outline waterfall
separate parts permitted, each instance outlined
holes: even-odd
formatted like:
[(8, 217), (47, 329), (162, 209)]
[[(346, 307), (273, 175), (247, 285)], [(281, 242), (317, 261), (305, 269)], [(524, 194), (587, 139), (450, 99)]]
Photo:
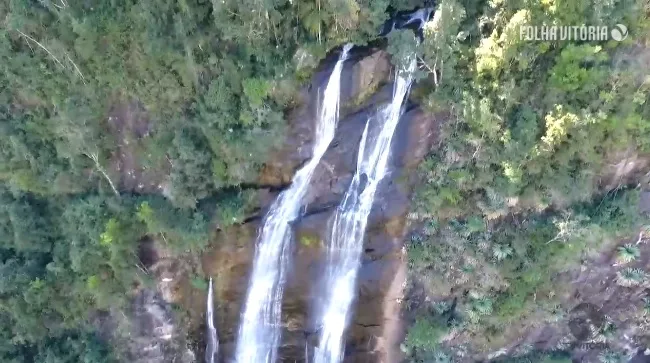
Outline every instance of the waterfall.
[[(378, 185), (388, 172), (388, 163), (392, 138), (402, 112), (402, 107), (412, 82), (416, 62), (413, 58), (409, 70), (399, 72), (394, 85), (392, 101), (375, 116), (370, 118), (365, 127), (360, 143), (357, 160), (357, 169), (350, 185), (332, 220), (327, 254), (324, 295), (325, 301), (319, 316), (320, 335), (319, 344), (314, 353), (314, 363), (340, 363), (343, 356), (343, 336), (349, 322), (351, 306), (355, 298), (356, 283), (366, 226)], [(379, 125), (371, 125), (373, 119)]]
[(394, 30), (399, 29), (410, 28), (414, 30), (420, 41), (422, 41), (424, 37), (423, 30), (424, 25), (430, 20), (434, 13), (435, 9), (431, 6), (426, 8), (422, 8), (412, 11), (405, 11), (399, 12), (385, 22), (380, 31), (380, 36), (385, 36)]
[(249, 286), (237, 342), (235, 361), (239, 363), (274, 363), (277, 359), (277, 352), (280, 341), (281, 325), (281, 303), (291, 244), (291, 228), (289, 223), (299, 215), (302, 200), (308, 188), (313, 172), (333, 139), (338, 117), (341, 72), (343, 64), (352, 45), (348, 44), (344, 48), (331, 74), (324, 92), (319, 118), (317, 122), (315, 140), (311, 159), (296, 173), (289, 188), (281, 193), (270, 207), (258, 237), (251, 280)]
[(207, 300), (207, 307), (206, 320), (208, 340), (206, 347), (205, 358), (205, 363), (214, 363), (218, 353), (219, 344), (216, 329), (214, 325), (213, 308), (213, 287), (212, 278), (210, 278), (209, 285)]

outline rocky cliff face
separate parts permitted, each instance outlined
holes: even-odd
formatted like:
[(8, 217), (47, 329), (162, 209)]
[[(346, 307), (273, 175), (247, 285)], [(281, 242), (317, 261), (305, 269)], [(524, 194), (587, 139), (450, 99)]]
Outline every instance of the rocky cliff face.
[[(327, 234), (329, 218), (345, 192), (356, 167), (357, 150), (363, 129), (369, 116), (391, 99), (392, 75), (388, 54), (381, 50), (368, 48), (355, 50), (343, 69), (341, 97), (341, 115), (335, 138), (315, 173), (305, 204), (305, 215), (293, 223), (295, 234), (290, 274), (286, 286), (283, 304), (283, 338), (280, 354), (284, 362), (300, 362), (305, 360), (305, 349), (317, 342), (317, 329), (309, 319), (312, 308), (321, 296), (316, 282), (323, 271), (323, 244)], [(358, 295), (354, 317), (347, 335), (346, 362), (396, 362), (400, 360), (399, 344), (403, 335), (403, 328), (399, 317), (402, 288), (406, 274), (403, 240), (409, 199), (408, 171), (415, 167), (429, 150), (437, 135), (437, 128), (444, 117), (423, 113), (417, 104), (410, 104), (400, 122), (392, 147), (393, 172), (381, 185), (371, 214), (366, 238), (363, 242), (365, 251), (359, 276)], [(205, 277), (212, 276), (215, 282), (215, 316), (221, 346), (220, 359), (225, 362), (232, 356), (249, 278), (260, 219), (217, 232), (209, 248), (192, 267), (180, 268), (177, 261), (158, 262), (157, 276), (159, 289), (167, 302), (181, 305), (190, 312), (188, 329), (200, 340), (203, 334), (204, 292), (189, 285), (190, 271)], [(309, 157), (310, 145), (322, 91), (332, 68), (336, 53), (325, 61), (310, 83), (300, 93), (300, 104), (289, 115), (290, 126), (284, 146), (270, 157), (260, 176), (259, 184), (280, 186), (288, 184), (296, 169)], [(266, 191), (260, 194), (262, 214), (277, 194)]]

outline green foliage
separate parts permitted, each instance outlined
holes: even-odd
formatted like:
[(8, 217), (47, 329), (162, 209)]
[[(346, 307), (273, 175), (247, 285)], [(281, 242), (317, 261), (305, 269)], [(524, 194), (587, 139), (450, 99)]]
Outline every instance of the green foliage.
[[(460, 75), (456, 74), (458, 64), (461, 60), (456, 56), (461, 49), (461, 43), (467, 35), (461, 27), (466, 18), (466, 11), (459, 1), (442, 1), (437, 8), (433, 20), (426, 24), (423, 30), (424, 34), (424, 41), (419, 49), (420, 55), (420, 60), (428, 72), (435, 72), (434, 82), (437, 83), (435, 90), (435, 95), (431, 95), (426, 99), (430, 106), (435, 107), (434, 103), (444, 105), (441, 95), (452, 95), (457, 94), (462, 86), (459, 81)], [(437, 76), (442, 75), (444, 80)]]
[(626, 244), (617, 248), (617, 260), (623, 263), (628, 263), (637, 260), (640, 256), (640, 251), (638, 247), (634, 245), (630, 244)]
[(445, 144), (434, 156), (440, 163), (421, 166), (427, 185), (418, 193), (420, 210), (456, 209), (473, 196), (481, 197), (479, 207), (489, 219), (507, 214), (504, 201), (513, 200), (543, 208), (549, 205), (565, 206), (575, 201), (589, 200), (599, 182), (596, 177), (612, 157), (630, 145), (638, 145), (641, 151), (647, 148), (648, 129), (637, 121), (649, 117), (645, 101), (637, 92), (647, 86), (641, 80), (646, 77), (643, 68), (633, 64), (624, 67), (618, 59), (627, 58), (628, 49), (622, 43), (592, 42), (588, 43), (528, 41), (520, 40), (519, 27), (523, 25), (562, 24), (568, 16), (579, 24), (588, 23), (596, 18), (607, 23), (624, 18), (630, 28), (638, 28), (637, 37), (642, 37), (644, 22), (637, 11), (641, 2), (627, 1), (599, 8), (597, 17), (590, 6), (570, 7), (563, 13), (558, 9), (565, 4), (523, 6), (514, 0), (489, 3), (462, 2), (448, 0), (438, 6), (438, 16), (425, 29), (425, 40), (418, 49), (429, 80), (435, 85), (424, 99), (434, 111), (450, 103), (455, 116), (445, 127)]
[(469, 317), (470, 321), (477, 322), (482, 316), (486, 316), (490, 315), (493, 311), (493, 301), (491, 298), (482, 296), (474, 296), (476, 297), (471, 297), (466, 312)]
[[(89, 331), (88, 321), (95, 309), (121, 308), (132, 285), (138, 279), (134, 249), (141, 227), (132, 217), (133, 210), (129, 203), (96, 195), (72, 196), (47, 199), (24, 193), (11, 193), (3, 189), (3, 236), (0, 248), (0, 269), (4, 278), (0, 288), (0, 317), (3, 335), (15, 346), (7, 351), (4, 345), (0, 352), (3, 361), (12, 361), (13, 357), (23, 357), (31, 361), (69, 361), (110, 362), (109, 353)], [(32, 234), (25, 234), (27, 225), (32, 230)]]
[(392, 55), (392, 60), (398, 70), (404, 72), (409, 70), (411, 62), (413, 62), (418, 45), (417, 40), (412, 31), (405, 29), (399, 29), (401, 30), (396, 30), (388, 34), (388, 43), (387, 52)]
[(427, 359), (426, 362), (439, 363), (452, 363), (454, 362), (451, 356), (443, 351), (438, 350), (430, 354), (430, 358)]
[(629, 268), (629, 267), (617, 272), (617, 278), (616, 282), (620, 285), (626, 287), (638, 286), (646, 281), (646, 273), (642, 270), (638, 268)]
[(405, 340), (404, 345), (407, 351), (415, 350), (428, 351), (435, 351), (438, 347), (440, 340), (447, 331), (447, 327), (434, 320), (425, 318), (418, 318), (409, 330), (409, 331)]
[(645, 316), (650, 315), (650, 298), (648, 297), (643, 297), (642, 302), (643, 300), (643, 312)]
[[(5, 344), (0, 344), (0, 361), (77, 362), (106, 362), (108, 354), (95, 348), (87, 326), (92, 313), (106, 308), (116, 312), (123, 308), (132, 288), (140, 283), (135, 248), (142, 237), (149, 233), (178, 252), (199, 251), (208, 244), (211, 229), (242, 222), (249, 212), (253, 193), (241, 186), (255, 181), (270, 149), (283, 142), (285, 107), (294, 105), (299, 84), (330, 49), (348, 41), (368, 42), (387, 16), (388, 0), (338, 1), (235, 0), (217, 1), (112, 1), (62, 2), (14, 0), (0, 4), (3, 26), (0, 38), (0, 266), (0, 329)], [(152, 174), (164, 196), (129, 196), (120, 189), (126, 184), (147, 184)], [(309, 67), (298, 69), (293, 58), (303, 48), (313, 56)]]
[(493, 246), (492, 254), (494, 258), (498, 261), (504, 260), (505, 259), (512, 255), (514, 251), (511, 247), (498, 244), (497, 244)]
[(240, 190), (227, 193), (222, 193), (221, 197), (216, 202), (216, 214), (219, 225), (222, 228), (235, 224), (242, 223), (255, 197), (254, 195), (254, 191)]
[(195, 288), (207, 292), (209, 287), (208, 283), (207, 283), (205, 278), (198, 276), (192, 276), (190, 279), (190, 284)]
[(435, 362), (453, 362), (451, 356), (445, 351), (440, 343), (443, 338), (447, 335), (456, 318), (450, 306), (447, 302), (436, 302), (431, 305), (431, 308), (425, 308), (423, 312), (422, 316), (418, 317), (410, 328), (404, 341), (401, 347), (402, 351), (406, 354), (410, 362), (416, 363)]
[[(14, 363), (32, 361), (36, 362), (57, 363), (77, 362), (90, 363), (110, 363), (115, 362), (115, 360), (102, 342), (95, 336), (91, 333), (86, 332), (78, 334), (72, 333), (63, 335), (59, 337), (51, 337), (40, 342), (36, 345), (28, 344), (17, 344), (8, 349), (3, 348), (0, 352), (0, 357), (3, 362)], [(0, 336), (8, 339), (11, 337), (5, 329), (0, 330)]]
[[(407, 244), (411, 271), (426, 288), (436, 294), (444, 293), (445, 289), (465, 291), (472, 291), (468, 294), (456, 295), (458, 310), (467, 318), (465, 328), (479, 335), (479, 344), (498, 344), (509, 337), (501, 335), (505, 328), (534, 317), (550, 321), (557, 319), (560, 301), (555, 298), (564, 291), (564, 287), (556, 283), (554, 277), (574, 267), (581, 257), (598, 251), (603, 242), (618, 238), (622, 234), (636, 229), (640, 223), (637, 206), (638, 194), (637, 190), (619, 190), (616, 195), (607, 195), (592, 202), (574, 204), (569, 209), (572, 213), (546, 211), (542, 213), (531, 212), (494, 222), (486, 222), (484, 230), (466, 234), (469, 218), (465, 224), (453, 219), (431, 234), (417, 234), (418, 238)], [(618, 283), (627, 286), (639, 285), (645, 281), (645, 273), (638, 269), (627, 268), (619, 271)]]
[(599, 333), (601, 335), (606, 339), (609, 339), (613, 337), (616, 333), (618, 329), (616, 325), (612, 322), (608, 321), (600, 328)]
[[(64, 189), (78, 191), (87, 187), (81, 183), (67, 183), (75, 178), (81, 181), (84, 170), (94, 164), (96, 169), (106, 169), (119, 144), (116, 133), (107, 132), (114, 126), (118, 134), (128, 128), (128, 115), (105, 119), (115, 105), (137, 102), (143, 107), (152, 126), (151, 138), (143, 141), (146, 146), (134, 156), (160, 166), (168, 159), (171, 165), (171, 193), (178, 207), (192, 207), (197, 201), (225, 187), (253, 180), (265, 159), (268, 149), (280, 143), (284, 126), (283, 111), (287, 104), (286, 85), (297, 85), (298, 70), (294, 69), (294, 56), (299, 48), (308, 49), (321, 58), (329, 49), (351, 40), (363, 43), (375, 37), (376, 31), (387, 16), (388, 0), (288, 2), (284, 0), (260, 1), (161, 1), (56, 4), (16, 0), (2, 7), (7, 29), (0, 35), (2, 74), (0, 78), (2, 135), (0, 139), (3, 161), (0, 166), (0, 177), (22, 190), (41, 193), (56, 193)], [(99, 180), (114, 176), (109, 169)]]
[(245, 95), (246, 95), (251, 106), (256, 107), (262, 106), (264, 100), (267, 96), (269, 92), (269, 85), (266, 81), (258, 79), (254, 79), (245, 79), (243, 82), (243, 91)]
[[(584, 257), (596, 254), (601, 246), (630, 234), (642, 221), (637, 209), (638, 191), (623, 188), (625, 183), (636, 184), (639, 180), (603, 179), (624, 154), (647, 151), (649, 134), (647, 98), (647, 69), (631, 60), (637, 56), (627, 44), (644, 43), (648, 25), (642, 1), (633, 0), (610, 3), (587, 1), (548, 1), (544, 2), (443, 0), (437, 5), (435, 17), (424, 28), (425, 39), (417, 48), (410, 47), (396, 35), (389, 45), (392, 53), (399, 54), (401, 46), (417, 53), (423, 77), (414, 95), (433, 112), (450, 111), (441, 132), (442, 143), (421, 163), (418, 173), (421, 183), (413, 196), (415, 226), (422, 226), (419, 240), (407, 244), (412, 275), (434, 296), (452, 296), (458, 299), (458, 305), (469, 317), (464, 333), (471, 335), (472, 348), (493, 351), (507, 345), (515, 336), (506, 336), (524, 327), (555, 318), (559, 296), (569, 287), (553, 282), (561, 273), (576, 267)], [(520, 26), (548, 24), (613, 24), (625, 23), (630, 30), (629, 43), (609, 41), (528, 41), (520, 38)], [(632, 287), (645, 281), (645, 272), (630, 268), (618, 272), (618, 283)], [(634, 246), (618, 249), (619, 263), (632, 262), (640, 257)], [(440, 227), (427, 234), (426, 222), (436, 219)], [(477, 296), (490, 298), (491, 303), (458, 292), (475, 291)], [(603, 187), (611, 185), (618, 188), (610, 193)], [(542, 361), (541, 354), (530, 362)]]
[(626, 357), (622, 354), (609, 350), (605, 350), (598, 355), (598, 358), (601, 363), (621, 363), (627, 361)]
[[(575, 45), (571, 44), (563, 49), (550, 72), (550, 84), (556, 91), (576, 95), (573, 92), (580, 90), (592, 92), (598, 90), (598, 85), (602, 84), (606, 79), (606, 67), (602, 67), (608, 59), (607, 54), (601, 52), (602, 48), (600, 46), (582, 45)], [(594, 99), (592, 93), (587, 99)], [(584, 66), (589, 63), (589, 68)], [(585, 88), (590, 86), (590, 90)]]
[(194, 208), (198, 199), (206, 198), (212, 187), (211, 176), (212, 157), (208, 151), (209, 149), (204, 141), (200, 137), (203, 135), (197, 135), (189, 130), (182, 130), (177, 132), (172, 142), (172, 149), (169, 153), (170, 157), (170, 161), (173, 167), (170, 177), (171, 187), (171, 195), (175, 205)]
[(312, 247), (319, 246), (321, 242), (318, 236), (313, 234), (305, 233), (300, 235), (299, 240), (300, 244), (301, 244), (306, 247)]
[(209, 238), (209, 230), (210, 222), (200, 211), (175, 208), (168, 203), (165, 199), (152, 197), (140, 203), (137, 210), (137, 219), (145, 225), (147, 233), (155, 236), (159, 236), (167, 245), (178, 252), (195, 251), (201, 250), (207, 245)]
[(469, 218), (468, 219), (465, 226), (469, 235), (476, 233), (484, 232), (485, 230), (485, 224), (482, 218), (477, 216), (473, 216)]

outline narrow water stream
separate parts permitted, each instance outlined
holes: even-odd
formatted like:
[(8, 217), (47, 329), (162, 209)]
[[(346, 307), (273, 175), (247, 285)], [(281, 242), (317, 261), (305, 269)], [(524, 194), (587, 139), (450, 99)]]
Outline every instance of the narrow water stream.
[(206, 348), (205, 359), (206, 363), (213, 363), (218, 360), (218, 355), (219, 343), (216, 329), (214, 325), (214, 320), (213, 311), (214, 307), (213, 296), (213, 282), (211, 277), (209, 283), (209, 287), (207, 299), (206, 325), (207, 327), (207, 343)]

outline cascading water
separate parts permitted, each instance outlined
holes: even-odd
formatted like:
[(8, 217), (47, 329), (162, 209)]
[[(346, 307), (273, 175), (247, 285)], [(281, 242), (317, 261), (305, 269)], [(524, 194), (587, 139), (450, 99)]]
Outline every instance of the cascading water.
[(206, 363), (215, 363), (218, 352), (219, 344), (216, 329), (214, 325), (213, 308), (213, 287), (212, 278), (210, 278), (209, 285), (207, 300), (207, 305), (206, 320), (208, 340), (206, 347), (205, 358)]
[(435, 9), (432, 7), (422, 8), (412, 11), (399, 12), (393, 17), (388, 20), (384, 23), (379, 35), (384, 37), (394, 30), (399, 29), (410, 28), (414, 30), (418, 38), (422, 41), (424, 36), (423, 31), (423, 27), (432, 17)]
[(356, 280), (359, 267), (365, 230), (377, 187), (388, 171), (388, 163), (392, 138), (402, 112), (402, 107), (413, 80), (413, 72), (417, 63), (413, 59), (408, 70), (399, 72), (393, 90), (393, 97), (391, 103), (377, 114), (374, 119), (381, 124), (371, 130), (373, 118), (369, 119), (364, 130), (360, 144), (357, 161), (357, 169), (350, 185), (332, 220), (327, 256), (325, 295), (325, 301), (319, 316), (319, 325), (320, 329), (319, 344), (314, 353), (314, 363), (339, 363), (343, 358), (343, 336), (349, 322), (351, 305), (355, 298)]
[(306, 192), (315, 169), (334, 137), (338, 117), (341, 73), (343, 64), (352, 45), (348, 44), (344, 48), (331, 74), (324, 92), (323, 100), (317, 125), (312, 157), (295, 175), (289, 188), (280, 194), (271, 206), (259, 235), (251, 280), (244, 309), (242, 324), (239, 331), (235, 360), (239, 363), (268, 363), (275, 362), (280, 341), (281, 303), (290, 249), (290, 222), (298, 216), (301, 206), (301, 202)]

